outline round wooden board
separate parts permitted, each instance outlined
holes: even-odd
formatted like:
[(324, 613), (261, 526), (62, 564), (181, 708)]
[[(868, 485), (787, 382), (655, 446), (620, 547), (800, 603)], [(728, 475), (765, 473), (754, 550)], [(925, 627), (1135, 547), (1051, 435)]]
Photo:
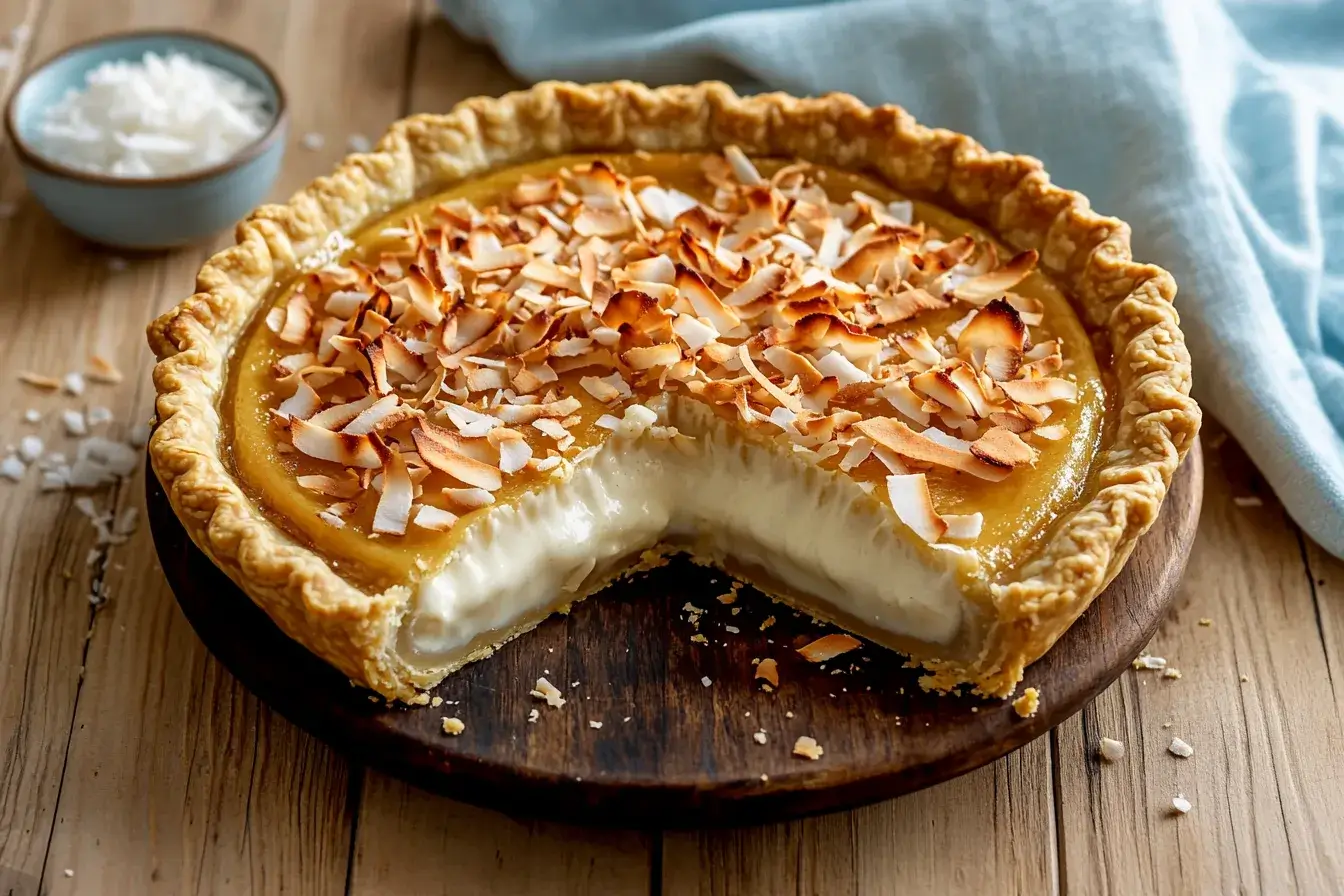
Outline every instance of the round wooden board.
[[(186, 616), (213, 654), (257, 695), (294, 722), (358, 761), (425, 788), (509, 812), (594, 824), (667, 828), (766, 822), (869, 803), (941, 782), (999, 758), (1064, 721), (1117, 677), (1150, 639), (1175, 593), (1193, 540), (1202, 496), (1202, 457), (1197, 443), (1179, 471), (1157, 523), (1137, 546), (1124, 570), (1045, 658), (1028, 668), (1024, 684), (1042, 690), (1041, 710), (1023, 720), (1005, 703), (924, 693), (899, 655), (870, 645), (818, 669), (793, 651), (829, 629), (744, 587), (730, 607), (717, 599), (731, 590), (728, 576), (681, 559), (613, 586), (449, 678), (432, 692), (446, 701), (438, 708), (389, 707), (284, 636), (252, 602), (188, 540), (155, 477), (147, 477), (147, 500), (153, 535), (164, 570)], [(782, 686), (768, 695), (753, 682), (753, 658), (776, 657)], [(539, 675), (560, 686), (568, 702), (556, 710), (527, 695)], [(819, 762), (791, 756), (799, 735), (813, 735), (826, 749)], [(696, 643), (684, 607), (688, 602), (705, 611), (697, 627), (710, 643)], [(441, 719), (459, 717), (467, 727), (457, 738), (442, 733)], [(752, 739), (761, 728), (768, 732), (765, 746)]]

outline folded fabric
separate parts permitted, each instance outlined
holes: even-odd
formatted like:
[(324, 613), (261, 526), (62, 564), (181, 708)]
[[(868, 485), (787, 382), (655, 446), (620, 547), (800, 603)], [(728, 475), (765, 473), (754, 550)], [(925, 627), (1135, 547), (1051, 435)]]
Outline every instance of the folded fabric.
[(923, 123), (966, 132), (990, 147), (1038, 156), (1057, 183), (1089, 195), (1096, 209), (1131, 222), (1135, 256), (1170, 269), (1180, 286), (1178, 306), (1195, 364), (1195, 395), (1244, 445), (1298, 524), (1330, 551), (1344, 557), (1344, 189), (1344, 3), (1306, 0), (1081, 2), (1077, 0), (994, 0), (973, 4), (928, 0), (825, 3), (689, 0), (586, 0), (443, 0), (446, 15), (468, 36), (494, 44), (506, 64), (523, 78), (587, 81), (627, 78), (657, 84), (720, 78), (746, 89), (772, 88), (803, 95), (845, 90), (871, 103), (901, 103)]

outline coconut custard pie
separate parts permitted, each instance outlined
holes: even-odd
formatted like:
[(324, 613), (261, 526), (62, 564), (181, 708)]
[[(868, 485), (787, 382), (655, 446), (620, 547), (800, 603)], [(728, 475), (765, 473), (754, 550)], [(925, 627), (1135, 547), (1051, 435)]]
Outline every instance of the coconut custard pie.
[(721, 83), (656, 89), (621, 83), (589, 86), (553, 84), (397, 123), (378, 145), (280, 205), (260, 208), (198, 275), (198, 293), (152, 324), (158, 423), (150, 448), (154, 468), (192, 539), (291, 636), (362, 684), (403, 700), (649, 559), (673, 549), (724, 567), (780, 599), (906, 653), (929, 670), (928, 685), (1005, 696), (1116, 573), (1153, 519), (1200, 422), (1168, 273), (1130, 260), (1127, 225), (1091, 212), (1084, 197), (1053, 186), (1034, 159), (988, 152), (966, 136), (920, 127), (896, 107), (869, 108), (851, 97), (736, 96)]

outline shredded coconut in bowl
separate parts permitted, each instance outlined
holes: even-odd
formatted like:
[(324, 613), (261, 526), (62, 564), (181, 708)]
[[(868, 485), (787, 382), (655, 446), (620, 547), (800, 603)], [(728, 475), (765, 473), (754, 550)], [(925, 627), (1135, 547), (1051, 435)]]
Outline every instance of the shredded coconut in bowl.
[(178, 175), (221, 163), (261, 136), (272, 118), (265, 95), (236, 76), (178, 52), (161, 55), (150, 52), (139, 61), (109, 60), (87, 73), (83, 88), (71, 88), (60, 101), (46, 110), (37, 130), (37, 141), (44, 155), (68, 166), (102, 174), (132, 178)]

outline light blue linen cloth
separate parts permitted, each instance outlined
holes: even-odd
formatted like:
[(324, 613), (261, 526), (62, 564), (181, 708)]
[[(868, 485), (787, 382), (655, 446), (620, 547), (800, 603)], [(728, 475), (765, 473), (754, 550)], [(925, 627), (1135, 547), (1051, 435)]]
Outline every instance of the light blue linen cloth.
[(1096, 2), (1073, 0), (903, 0), (824, 3), (771, 0), (443, 0), (446, 15), (468, 36), (494, 44), (509, 68), (530, 81), (551, 78), (587, 81), (627, 78), (655, 84), (721, 78), (749, 90), (766, 87), (804, 95), (846, 90), (871, 103), (896, 102), (923, 122), (969, 133), (989, 147), (1039, 156), (1057, 184), (1086, 193), (1097, 210), (1131, 222), (1135, 257), (1170, 269), (1181, 288), (1177, 303), (1195, 362), (1195, 395), (1243, 444), (1297, 522), (1329, 551), (1344, 557), (1344, 127), (1344, 3), (1309, 0), (1144, 0)]

